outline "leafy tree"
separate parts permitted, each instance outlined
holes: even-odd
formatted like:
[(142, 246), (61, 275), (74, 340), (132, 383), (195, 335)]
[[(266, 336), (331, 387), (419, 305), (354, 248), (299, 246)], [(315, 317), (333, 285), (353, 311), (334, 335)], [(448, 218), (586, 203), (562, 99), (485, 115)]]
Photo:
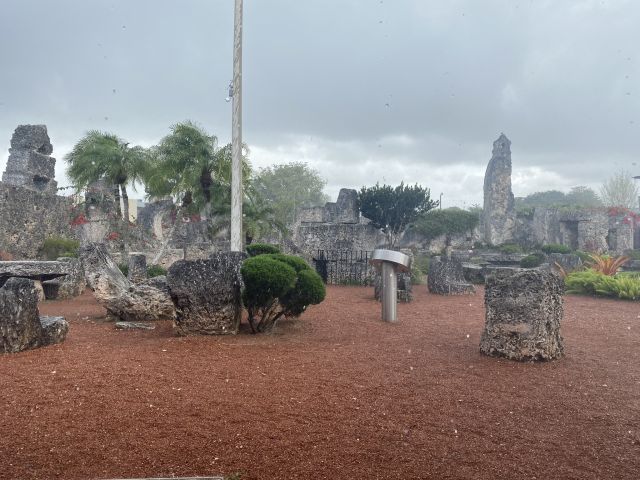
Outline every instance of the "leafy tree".
[(521, 213), (527, 213), (532, 214), (534, 208), (571, 207), (595, 207), (602, 206), (602, 202), (596, 192), (591, 188), (584, 186), (577, 186), (572, 188), (570, 192), (566, 194), (560, 191), (552, 190), (540, 192), (536, 192), (525, 197), (519, 197), (515, 199), (516, 210)]
[(602, 201), (596, 192), (591, 188), (584, 186), (577, 186), (572, 188), (570, 192), (565, 197), (567, 204), (572, 205), (588, 207), (597, 207), (602, 206)]
[[(145, 149), (139, 146), (130, 147), (128, 143), (114, 134), (91, 130), (83, 137), (64, 158), (68, 165), (67, 173), (77, 189), (81, 190), (104, 177), (114, 187), (117, 213), (127, 221), (129, 220), (129, 211), (127, 185), (140, 180), (146, 168), (147, 157)], [(120, 193), (121, 191), (124, 208), (124, 214), (120, 208)]]
[(305, 208), (322, 205), (328, 201), (328, 197), (322, 192), (326, 182), (318, 173), (303, 162), (293, 162), (286, 164), (276, 165), (262, 169), (254, 178), (252, 184), (253, 188), (271, 208), (277, 217), (281, 219), (284, 224), (290, 225), (295, 221), (296, 209)]
[[(263, 238), (272, 233), (285, 234), (287, 230), (286, 227), (274, 210), (268, 203), (263, 201), (255, 192), (249, 188), (244, 191), (245, 194), (243, 204), (243, 230), (246, 245), (249, 245), (255, 239)], [(230, 212), (231, 208), (230, 195), (226, 195), (215, 203), (212, 209), (212, 231), (215, 233), (225, 230), (230, 230)]]
[(417, 220), (413, 226), (414, 230), (423, 235), (426, 239), (431, 240), (445, 234), (448, 245), (452, 237), (470, 232), (479, 224), (479, 216), (477, 212), (466, 211), (452, 206), (452, 208), (432, 210), (428, 212)]
[(370, 220), (372, 225), (383, 230), (387, 237), (387, 243), (390, 248), (394, 246), (403, 230), (413, 223), (423, 214), (437, 206), (439, 202), (430, 199), (430, 190), (417, 185), (411, 186), (405, 186), (403, 182), (395, 188), (388, 185), (380, 186), (378, 182), (374, 187), (362, 187), (358, 196), (358, 202), (361, 213)]
[(628, 172), (621, 170), (613, 175), (603, 183), (600, 191), (600, 195), (604, 204), (609, 207), (620, 207), (634, 209), (638, 206), (638, 201), (639, 191), (637, 186), (635, 185), (634, 180)]
[[(149, 166), (144, 176), (148, 194), (153, 197), (171, 196), (177, 199), (185, 209), (196, 212), (209, 208), (213, 200), (229, 194), (231, 179), (231, 144), (219, 149), (216, 137), (209, 134), (190, 120), (171, 126), (171, 133), (163, 138), (158, 145), (151, 150)], [(245, 158), (243, 164), (243, 176), (246, 184), (250, 175), (250, 166)]]

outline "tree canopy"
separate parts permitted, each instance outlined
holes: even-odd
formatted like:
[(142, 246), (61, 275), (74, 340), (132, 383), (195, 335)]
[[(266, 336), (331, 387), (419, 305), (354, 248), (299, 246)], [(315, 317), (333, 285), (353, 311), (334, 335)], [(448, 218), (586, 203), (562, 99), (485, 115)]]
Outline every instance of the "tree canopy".
[[(198, 125), (189, 120), (172, 126), (170, 134), (161, 139), (160, 143), (151, 150), (149, 163), (145, 176), (145, 182), (148, 194), (153, 197), (172, 196), (182, 203), (183, 207), (198, 210), (209, 207), (214, 200), (224, 203), (224, 197), (230, 195), (231, 169), (231, 146), (218, 147), (217, 138), (209, 134)], [(243, 164), (243, 176), (246, 184), (251, 173), (250, 167), (245, 157)]]
[[(145, 168), (147, 158), (145, 148), (138, 146), (130, 147), (128, 143), (114, 134), (95, 130), (91, 130), (82, 138), (64, 158), (68, 165), (67, 174), (74, 183), (77, 190), (81, 190), (103, 178), (109, 183), (114, 185), (114, 190), (118, 215), (122, 215), (124, 219), (129, 219), (128, 196), (127, 185), (132, 185), (141, 178)], [(120, 191), (122, 194), (124, 213), (120, 210)]]
[(630, 209), (634, 209), (638, 207), (638, 202), (639, 190), (630, 174), (623, 170), (621, 170), (607, 179), (603, 184), (600, 191), (600, 195), (604, 204), (609, 207), (621, 207)]
[(541, 208), (563, 207), (567, 206), (574, 207), (595, 207), (602, 206), (602, 202), (597, 193), (591, 188), (584, 186), (577, 186), (572, 188), (570, 192), (566, 193), (556, 190), (552, 190), (540, 192), (536, 192), (525, 197), (517, 197), (515, 201), (517, 209), (543, 207)]
[(255, 191), (268, 205), (277, 217), (286, 225), (290, 225), (294, 222), (297, 209), (323, 205), (327, 202), (329, 198), (322, 192), (326, 182), (316, 170), (310, 168), (305, 162), (293, 162), (292, 163), (276, 165), (261, 169), (252, 182), (252, 186)]
[(414, 230), (424, 236), (428, 240), (432, 240), (445, 234), (448, 244), (453, 236), (460, 235), (470, 232), (479, 224), (479, 217), (478, 212), (467, 211), (455, 207), (444, 209), (434, 209), (419, 217), (413, 225)]
[(404, 229), (418, 219), (421, 215), (438, 206), (439, 202), (430, 199), (430, 190), (417, 185), (408, 186), (403, 183), (395, 187), (377, 184), (371, 187), (362, 187), (358, 196), (359, 207), (362, 214), (371, 221), (372, 225), (381, 229), (386, 234), (388, 247), (393, 247)]

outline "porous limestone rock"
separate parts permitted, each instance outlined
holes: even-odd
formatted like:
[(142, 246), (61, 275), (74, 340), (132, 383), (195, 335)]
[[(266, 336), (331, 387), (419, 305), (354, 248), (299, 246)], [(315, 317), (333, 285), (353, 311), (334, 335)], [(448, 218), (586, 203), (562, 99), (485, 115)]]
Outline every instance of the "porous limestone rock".
[(14, 277), (9, 279), (0, 290), (0, 352), (9, 353), (19, 352), (24, 350), (62, 342), (66, 336), (69, 327), (63, 317), (39, 317), (38, 306), (38, 294), (32, 279)]
[(452, 295), (471, 294), (475, 293), (474, 287), (465, 281), (462, 262), (454, 257), (449, 258), (445, 257), (435, 256), (430, 259), (427, 278), (427, 285), (429, 292), (442, 295)]
[(551, 253), (549, 256), (549, 262), (552, 267), (556, 264), (560, 266), (567, 273), (579, 270), (583, 267), (583, 263), (581, 259), (578, 255), (574, 254)]
[(54, 179), (55, 175), (55, 165), (56, 159), (50, 156), (53, 150), (45, 125), (21, 125), (16, 128), (11, 139), (10, 153), (5, 171), (2, 177), (2, 181), (8, 184), (43, 193), (55, 193), (57, 189), (57, 184)]
[(559, 276), (547, 271), (539, 270), (524, 270), (513, 273), (504, 272), (486, 278), (485, 298), (486, 318), (484, 330), (481, 337), (480, 350), (483, 354), (521, 361), (553, 360), (563, 355), (563, 341), (559, 331), (563, 313), (563, 281)]
[(170, 267), (167, 276), (168, 288), (175, 305), (177, 315), (175, 323), (178, 333), (183, 335), (194, 334), (220, 335), (237, 333), (242, 313), (241, 296), (242, 281), (240, 269), (246, 254), (238, 252), (215, 252), (208, 260), (182, 260), (175, 263)]
[(60, 343), (65, 340), (69, 328), (65, 318), (61, 316), (43, 316), (39, 317), (42, 328), (42, 332), (40, 346), (45, 346)]
[(130, 282), (135, 283), (139, 283), (144, 282), (147, 278), (147, 266), (146, 255), (143, 253), (138, 253), (130, 252), (128, 260), (128, 273), (127, 277)]
[(502, 133), (493, 145), (493, 155), (487, 167), (484, 180), (484, 206), (482, 216), (482, 224), (485, 242), (490, 245), (500, 245), (514, 239), (516, 220), (514, 198), (511, 187), (511, 179), (512, 167), (510, 146), (512, 142)]
[(116, 320), (135, 322), (143, 321), (170, 320), (175, 319), (175, 307), (166, 289), (158, 288), (152, 283), (131, 284), (119, 269), (107, 251), (105, 245), (100, 243), (89, 243), (80, 248), (80, 254), (88, 286), (92, 289), (96, 298)]
[(60, 300), (73, 298), (82, 294), (86, 286), (86, 282), (81, 262), (79, 258), (65, 257), (61, 257), (56, 260), (64, 263), (68, 275), (56, 279), (43, 282), (44, 291), (47, 299), (56, 299)]

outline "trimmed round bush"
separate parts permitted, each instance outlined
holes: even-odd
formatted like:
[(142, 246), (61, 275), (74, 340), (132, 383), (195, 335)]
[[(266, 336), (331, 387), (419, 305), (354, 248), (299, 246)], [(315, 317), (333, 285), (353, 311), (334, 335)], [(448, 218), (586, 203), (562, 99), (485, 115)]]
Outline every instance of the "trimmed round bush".
[(246, 259), (241, 268), (241, 272), (245, 285), (242, 296), (248, 312), (248, 321), (253, 332), (263, 332), (271, 330), (279, 318), (284, 316), (291, 317), (297, 317), (303, 313), (309, 305), (320, 303), (325, 297), (325, 287), (320, 277), (302, 258), (294, 256), (281, 254), (263, 254)]
[(267, 255), (268, 257), (285, 263), (292, 267), (296, 272), (300, 272), (304, 270), (311, 270), (310, 265), (301, 257), (279, 253)]
[(545, 256), (540, 253), (535, 253), (527, 256), (523, 258), (520, 262), (520, 267), (525, 268), (535, 268), (540, 266), (545, 260)]
[(295, 270), (290, 266), (283, 262), (264, 256), (258, 256), (246, 259), (241, 268), (241, 274), (245, 284), (245, 288), (243, 294), (243, 302), (248, 309), (257, 308), (271, 304), (274, 300), (284, 295), (295, 286), (297, 278)]
[(281, 299), (281, 303), (285, 311), (285, 315), (295, 317), (301, 315), (309, 305), (318, 304), (322, 302), (326, 295), (326, 288), (320, 276), (314, 270), (308, 269), (299, 272), (295, 287), (291, 290)]
[(247, 253), (250, 257), (254, 257), (259, 255), (268, 254), (276, 254), (280, 253), (280, 248), (276, 245), (264, 243), (256, 243), (254, 244), (250, 244), (246, 246)]

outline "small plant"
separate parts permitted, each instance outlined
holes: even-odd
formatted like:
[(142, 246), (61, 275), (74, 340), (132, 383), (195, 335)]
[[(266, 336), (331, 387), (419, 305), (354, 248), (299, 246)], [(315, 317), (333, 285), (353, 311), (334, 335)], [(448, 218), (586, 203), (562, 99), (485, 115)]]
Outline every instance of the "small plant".
[(79, 241), (58, 236), (53, 236), (45, 239), (44, 243), (40, 251), (41, 256), (48, 260), (54, 260), (60, 257), (78, 257)]
[(249, 258), (242, 265), (241, 272), (245, 285), (243, 293), (243, 301), (248, 313), (248, 321), (253, 333), (270, 331), (281, 317), (295, 318), (301, 315), (309, 305), (322, 302), (326, 294), (325, 287), (320, 277), (303, 259), (294, 256), (279, 254), (263, 254)]
[(126, 264), (118, 264), (118, 267), (119, 269), (125, 277), (128, 276), (128, 265)]
[(166, 275), (167, 271), (166, 269), (159, 265), (149, 265), (147, 269), (147, 274), (148, 278), (154, 278), (152, 277), (162, 276)]
[(628, 275), (618, 275), (614, 276), (608, 275), (590, 269), (585, 271), (575, 272), (568, 274), (565, 280), (566, 289), (567, 293), (581, 294), (610, 297), (628, 300), (640, 300), (640, 279), (636, 277)]
[(571, 249), (568, 246), (560, 244), (546, 244), (548, 245), (543, 245), (541, 248), (542, 252), (549, 254), (554, 253), (567, 254), (571, 253)]
[(282, 252), (279, 247), (275, 245), (271, 244), (261, 243), (255, 243), (247, 245), (246, 249), (249, 256), (253, 257), (264, 254), (278, 254)]
[(595, 271), (610, 276), (614, 276), (622, 266), (629, 261), (629, 257), (623, 256), (615, 257), (611, 257), (607, 255), (590, 254), (587, 262), (589, 267)]
[(498, 248), (501, 253), (508, 254), (515, 254), (522, 253), (522, 249), (519, 245), (510, 243), (506, 244), (503, 244)]
[(525, 268), (535, 268), (540, 266), (545, 260), (544, 254), (540, 253), (533, 253), (523, 258), (520, 262), (520, 267)]

